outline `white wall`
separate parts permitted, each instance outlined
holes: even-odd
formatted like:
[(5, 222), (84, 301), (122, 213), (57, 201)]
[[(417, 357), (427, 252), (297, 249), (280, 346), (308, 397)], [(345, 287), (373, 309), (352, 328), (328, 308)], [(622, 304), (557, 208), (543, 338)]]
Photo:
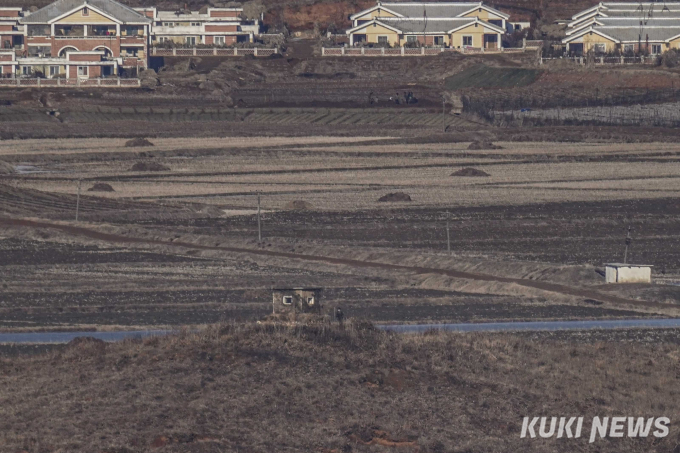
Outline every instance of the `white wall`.
[(607, 266), (605, 270), (606, 283), (651, 283), (651, 267), (639, 267), (635, 266), (625, 267), (619, 267)]

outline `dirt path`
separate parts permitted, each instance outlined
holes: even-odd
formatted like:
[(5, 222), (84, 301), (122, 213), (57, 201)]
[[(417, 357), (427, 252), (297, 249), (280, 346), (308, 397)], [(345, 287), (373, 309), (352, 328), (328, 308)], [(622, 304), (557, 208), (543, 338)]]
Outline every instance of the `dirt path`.
[(653, 308), (672, 308), (668, 305), (656, 302), (633, 300), (614, 296), (589, 289), (527, 279), (503, 277), (486, 274), (465, 272), (461, 271), (384, 263), (287, 252), (234, 247), (216, 246), (210, 246), (177, 241), (153, 240), (106, 233), (83, 227), (71, 225), (21, 219), (0, 218), (0, 225), (11, 227), (48, 228), (57, 230), (70, 234), (108, 242), (149, 245), (158, 245), (194, 249), (223, 251), (281, 258), (285, 258), (362, 268), (370, 268), (388, 270), (410, 271), (420, 274), (437, 274), (455, 278), (489, 282), (512, 283), (526, 287), (618, 305), (622, 305)]

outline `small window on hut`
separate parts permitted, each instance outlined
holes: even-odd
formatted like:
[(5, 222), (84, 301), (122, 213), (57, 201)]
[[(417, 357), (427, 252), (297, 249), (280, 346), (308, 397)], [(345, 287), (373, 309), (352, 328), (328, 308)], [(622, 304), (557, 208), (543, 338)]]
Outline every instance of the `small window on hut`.
[(315, 302), (315, 298), (313, 297), (309, 297), (308, 296), (307, 301), (308, 306), (314, 306)]
[(291, 305), (293, 302), (293, 297), (291, 296), (283, 296), (283, 297), (282, 301), (283, 305)]

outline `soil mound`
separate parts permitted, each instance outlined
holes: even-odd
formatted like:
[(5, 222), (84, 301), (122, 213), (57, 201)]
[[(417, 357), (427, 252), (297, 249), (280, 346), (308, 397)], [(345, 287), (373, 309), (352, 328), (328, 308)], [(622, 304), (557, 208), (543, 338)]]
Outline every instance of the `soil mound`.
[(95, 183), (92, 187), (88, 189), (88, 191), (103, 192), (113, 192), (115, 191), (112, 186), (106, 183)]
[(474, 141), (468, 146), (468, 150), (479, 150), (498, 149), (502, 149), (502, 147), (494, 144), (492, 142), (488, 141)]
[(408, 202), (412, 201), (411, 197), (407, 194), (402, 192), (397, 192), (393, 193), (390, 193), (379, 198), (378, 201), (381, 202)]
[(14, 173), (15, 171), (13, 166), (5, 162), (1, 161), (0, 162), (0, 175), (6, 174), (5, 175)]
[(484, 171), (473, 168), (467, 167), (459, 170), (451, 174), (451, 176), (474, 177), (489, 177), (490, 175)]
[(136, 138), (129, 140), (125, 143), (125, 147), (146, 147), (153, 146), (155, 145), (145, 138)]
[(130, 171), (144, 172), (151, 171), (169, 171), (170, 168), (157, 162), (137, 162), (131, 167)]
[(308, 210), (313, 209), (314, 206), (310, 203), (302, 200), (293, 200), (285, 205), (284, 208), (288, 210)]

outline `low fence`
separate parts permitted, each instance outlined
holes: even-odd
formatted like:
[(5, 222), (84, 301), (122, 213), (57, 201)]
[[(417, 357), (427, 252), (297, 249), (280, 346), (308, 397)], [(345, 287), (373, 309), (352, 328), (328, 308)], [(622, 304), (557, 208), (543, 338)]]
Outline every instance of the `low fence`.
[(0, 78), (0, 87), (8, 86), (11, 87), (68, 87), (137, 87), (141, 86), (141, 80), (136, 78), (104, 78), (82, 79), (73, 79), (55, 78), (51, 79), (43, 78)]
[(551, 58), (541, 57), (540, 64), (542, 64), (547, 61), (557, 60), (564, 61), (571, 61), (577, 64), (584, 65), (588, 63), (598, 65), (607, 65), (646, 64), (651, 65), (656, 64), (656, 56), (643, 56), (597, 56), (588, 58), (584, 56), (555, 57)]
[(267, 57), (279, 53), (278, 48), (239, 48), (235, 47), (231, 48), (220, 48), (216, 47), (212, 48), (165, 48), (153, 47), (151, 53), (152, 56), (240, 56), (253, 55), (257, 57)]
[(530, 50), (534, 52), (535, 48), (498, 48), (494, 49), (474, 47), (455, 48), (439, 47), (417, 47), (412, 48), (402, 47), (393, 48), (345, 47), (336, 47), (330, 48), (322, 47), (322, 56), (369, 56), (373, 57), (378, 56), (417, 56), (438, 55), (447, 52), (455, 52), (465, 54), (488, 54), (511, 53), (521, 53)]
[(523, 124), (529, 121), (541, 124), (591, 124), (617, 126), (634, 126), (667, 127), (676, 128), (680, 126), (680, 111), (678, 102), (669, 102), (665, 103), (646, 105), (642, 104), (630, 105), (609, 105), (573, 108), (526, 109), (510, 112), (491, 112), (494, 124)]

